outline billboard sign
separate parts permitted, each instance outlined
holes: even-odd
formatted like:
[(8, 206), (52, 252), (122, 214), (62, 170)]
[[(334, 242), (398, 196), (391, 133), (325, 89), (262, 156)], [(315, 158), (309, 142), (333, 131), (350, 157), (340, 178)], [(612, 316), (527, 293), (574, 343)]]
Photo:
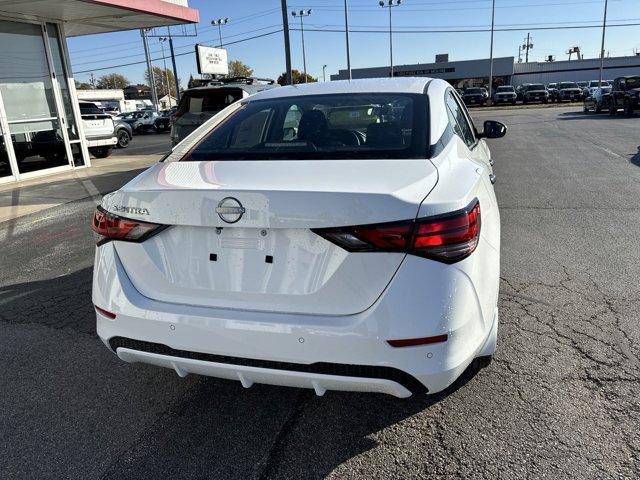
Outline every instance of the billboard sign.
[(223, 75), (227, 75), (229, 71), (227, 53), (226, 49), (217, 48), (198, 44), (196, 46), (196, 56), (198, 73), (202, 74)]

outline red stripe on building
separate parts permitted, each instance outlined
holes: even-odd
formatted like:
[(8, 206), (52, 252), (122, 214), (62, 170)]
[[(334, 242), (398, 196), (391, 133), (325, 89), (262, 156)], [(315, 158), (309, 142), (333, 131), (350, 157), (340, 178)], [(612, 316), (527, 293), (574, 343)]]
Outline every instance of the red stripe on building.
[(149, 14), (177, 20), (181, 22), (188, 22), (195, 23), (199, 22), (199, 11), (197, 10), (161, 0), (80, 0), (80, 1), (96, 5), (119, 8), (144, 14)]

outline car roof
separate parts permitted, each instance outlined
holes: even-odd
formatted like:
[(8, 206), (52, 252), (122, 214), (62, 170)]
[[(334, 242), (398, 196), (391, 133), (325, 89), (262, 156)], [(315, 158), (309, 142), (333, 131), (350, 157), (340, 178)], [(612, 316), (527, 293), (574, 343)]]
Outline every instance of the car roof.
[(251, 84), (240, 82), (235, 83), (217, 84), (199, 86), (190, 88), (184, 91), (185, 95), (192, 92), (201, 92), (233, 89), (234, 90), (240, 89), (245, 91), (250, 94), (267, 89), (271, 89), (278, 86), (277, 84), (265, 83), (251, 83)]
[(426, 87), (432, 79), (427, 77), (403, 77), (399, 78), (373, 78), (369, 79), (345, 80), (300, 84), (275, 88), (260, 92), (252, 96), (250, 100), (257, 100), (309, 95), (361, 93), (424, 93)]

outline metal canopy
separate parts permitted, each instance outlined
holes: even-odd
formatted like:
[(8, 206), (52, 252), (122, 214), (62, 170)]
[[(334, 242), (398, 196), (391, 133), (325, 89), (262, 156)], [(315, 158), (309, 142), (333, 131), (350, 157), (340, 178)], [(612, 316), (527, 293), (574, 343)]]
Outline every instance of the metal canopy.
[(0, 15), (19, 19), (40, 21), (47, 20), (55, 20), (64, 22), (66, 36), (74, 36), (189, 23), (197, 23), (199, 19), (198, 10), (189, 8), (186, 0), (0, 0)]

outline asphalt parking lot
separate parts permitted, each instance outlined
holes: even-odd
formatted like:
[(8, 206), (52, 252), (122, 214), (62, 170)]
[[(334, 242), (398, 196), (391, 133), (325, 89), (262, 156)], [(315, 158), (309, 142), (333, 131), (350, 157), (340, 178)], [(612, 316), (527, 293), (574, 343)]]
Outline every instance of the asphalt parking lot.
[[(504, 139), (491, 141), (502, 220), (502, 272), (499, 344), (493, 364), (475, 375), (466, 374), (444, 394), (401, 400), (381, 395), (332, 392), (317, 398), (312, 391), (257, 385), (245, 391), (240, 383), (193, 376), (181, 379), (172, 371), (121, 362), (96, 338), (90, 292), (94, 245), (88, 223), (98, 197), (84, 199), (0, 224), (1, 265), (0, 276), (0, 405), (0, 476), (4, 478), (118, 478), (448, 478), (639, 478), (640, 470), (640, 228), (640, 119), (583, 114), (579, 105), (539, 109), (472, 111), (477, 123), (490, 118), (505, 122), (510, 130)], [(127, 154), (161, 153), (168, 135), (136, 136)], [(134, 171), (96, 184), (99, 191), (107, 192), (117, 180), (126, 181)]]

